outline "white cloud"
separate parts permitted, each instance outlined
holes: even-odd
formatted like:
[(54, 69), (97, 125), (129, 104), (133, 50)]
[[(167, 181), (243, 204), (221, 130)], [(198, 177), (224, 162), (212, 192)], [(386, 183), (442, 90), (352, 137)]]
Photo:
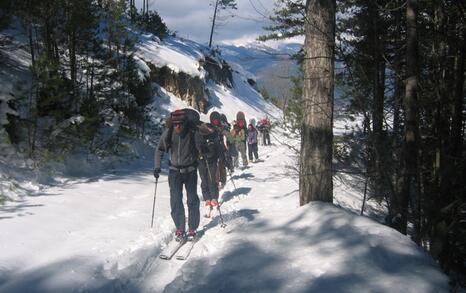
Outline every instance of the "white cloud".
[[(156, 10), (161, 16), (171, 31), (176, 31), (179, 36), (194, 40), (201, 43), (207, 43), (210, 35), (211, 20), (213, 12), (212, 0), (149, 0), (150, 9)], [(246, 40), (253, 39), (262, 34), (267, 33), (261, 28), (269, 24), (266, 17), (272, 13), (274, 6), (274, 0), (237, 0), (238, 9), (233, 11), (222, 11), (220, 19), (226, 19), (222, 25), (216, 29), (214, 37), (214, 43), (218, 43), (227, 40)], [(137, 5), (142, 6), (142, 0), (137, 0)], [(229, 17), (232, 13), (235, 17)]]

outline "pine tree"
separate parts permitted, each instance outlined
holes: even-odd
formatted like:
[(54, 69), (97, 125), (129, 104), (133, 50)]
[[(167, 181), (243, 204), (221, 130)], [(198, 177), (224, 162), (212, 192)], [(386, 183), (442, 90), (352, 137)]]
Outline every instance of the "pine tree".
[(263, 35), (258, 38), (260, 41), (264, 41), (274, 39), (286, 39), (291, 37), (304, 35), (305, 31), (305, 17), (306, 13), (304, 0), (276, 0), (275, 5), (274, 14), (270, 17), (270, 21), (272, 21), (273, 25), (264, 27), (265, 30), (270, 31), (268, 35)]
[(303, 126), (301, 142), (300, 169), (300, 204), (303, 205), (311, 201), (320, 201), (333, 202), (333, 170), (332, 166), (333, 130), (334, 61), (335, 39), (335, 18), (336, 4), (334, 0), (320, 0), (314, 1), (308, 0), (306, 4), (306, 19), (305, 26), (306, 38), (305, 43), (303, 95)]
[(214, 9), (214, 13), (212, 18), (212, 22), (210, 35), (209, 40), (209, 48), (213, 46), (212, 45), (213, 36), (217, 23), (216, 24), (218, 16), (218, 15), (221, 10), (226, 10), (231, 9), (235, 10), (237, 9), (237, 5), (236, 0), (215, 0)]

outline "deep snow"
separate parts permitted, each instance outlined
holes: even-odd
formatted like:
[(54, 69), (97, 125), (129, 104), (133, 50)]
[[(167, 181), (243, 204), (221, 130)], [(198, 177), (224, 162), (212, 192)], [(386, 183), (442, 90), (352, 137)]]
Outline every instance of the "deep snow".
[[(212, 219), (201, 219), (205, 232), (187, 261), (165, 261), (158, 258), (160, 251), (172, 238), (174, 227), (169, 214), (169, 194), (166, 171), (161, 176), (157, 190), (154, 228), (150, 228), (154, 188), (152, 173), (152, 157), (148, 156), (139, 161), (94, 177), (64, 178), (61, 184), (37, 191), (0, 206), (0, 292), (423, 292), (448, 292), (448, 280), (431, 258), (405, 236), (364, 216), (358, 216), (363, 195), (356, 178), (349, 176), (343, 181), (335, 179), (334, 197), (336, 205), (315, 202), (299, 208), (297, 175), (292, 170), (295, 160), (292, 150), (280, 143), (285, 138), (278, 127), (273, 134), (273, 146), (259, 146), (260, 162), (251, 164), (246, 170), (236, 170), (221, 194), (223, 213), (228, 227), (221, 229), (217, 213)], [(248, 118), (261, 118), (266, 115), (276, 119), (280, 118), (280, 111), (262, 99), (258, 93), (248, 85), (243, 75), (236, 73), (234, 77), (234, 90), (214, 83), (207, 87), (214, 97), (212, 110), (221, 110), (232, 120), (238, 110), (243, 110)], [(203, 72), (197, 68), (196, 57), (203, 49), (184, 40), (169, 39), (165, 44), (148, 36), (147, 44), (140, 44), (140, 58), (155, 58), (161, 64), (202, 77)], [(158, 88), (159, 96), (154, 101), (162, 114), (187, 105), (163, 89)], [(370, 214), (383, 214), (383, 208), (369, 201)], [(336, 125), (336, 134), (344, 132), (348, 123), (342, 119)], [(176, 59), (179, 54), (185, 57)]]
[[(174, 228), (169, 215), (168, 187), (166, 174), (162, 175), (158, 185), (154, 228), (150, 229), (151, 212), (154, 187), (150, 164), (130, 166), (99, 177), (82, 180), (51, 188), (41, 194), (25, 198), (22, 203), (12, 203), (1, 209), (0, 219), (0, 292), (278, 292), (448, 292), (447, 279), (432, 260), (405, 236), (368, 218), (359, 216), (336, 206), (318, 202), (298, 207), (297, 183), (287, 167), (292, 161), (288, 147), (277, 145), (260, 147), (261, 162), (253, 164), (250, 168), (236, 171), (222, 193), (222, 209), (227, 225), (226, 229), (220, 228), (218, 214), (210, 220), (204, 218), (205, 232), (187, 261), (166, 261), (158, 258), (161, 249), (171, 238)], [(347, 193), (341, 191), (334, 196), (340, 201), (346, 201)]]

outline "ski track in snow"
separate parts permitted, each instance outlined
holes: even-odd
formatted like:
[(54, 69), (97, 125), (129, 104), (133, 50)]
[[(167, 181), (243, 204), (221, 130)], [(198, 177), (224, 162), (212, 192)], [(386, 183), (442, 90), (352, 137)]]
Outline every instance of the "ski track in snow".
[[(171, 240), (173, 229), (168, 210), (168, 186), (166, 176), (160, 178), (157, 195), (155, 224), (153, 230), (143, 228), (149, 224), (153, 184), (149, 175), (143, 175), (124, 177), (118, 174), (102, 179), (77, 182), (68, 186), (52, 188), (43, 197), (31, 198), (31, 205), (40, 208), (43, 204), (56, 209), (58, 205), (76, 205), (76, 212), (58, 215), (48, 215), (32, 209), (27, 214), (39, 217), (45, 221), (50, 221), (49, 217), (55, 216), (61, 222), (58, 226), (41, 229), (36, 233), (49, 233), (58, 237), (51, 237), (50, 242), (60, 242), (60, 249), (46, 252), (43, 258), (24, 259), (24, 263), (40, 264), (45, 267), (48, 259), (69, 257), (84, 258), (94, 264), (73, 268), (74, 264), (60, 264), (73, 274), (79, 270), (83, 280), (104, 278), (111, 281), (107, 283), (99, 281), (95, 284), (87, 282), (79, 282), (78, 291), (105, 291), (124, 292), (135, 285), (150, 292), (160, 292), (176, 278), (190, 273), (190, 263), (203, 258), (209, 266), (215, 266), (216, 259), (234, 232), (245, 229), (245, 225), (251, 220), (248, 209), (242, 210), (239, 203), (250, 195), (251, 188), (248, 182), (261, 167), (261, 163), (250, 163), (248, 168), (242, 171), (237, 169), (231, 178), (229, 174), (226, 186), (221, 192), (221, 198), (224, 202), (221, 208), (227, 227), (221, 228), (218, 213), (214, 210), (210, 219), (202, 217), (200, 228), (204, 225), (205, 233), (196, 245), (187, 261), (179, 261), (174, 259), (167, 261), (158, 258), (161, 248)], [(25, 279), (36, 278), (34, 271), (44, 269), (35, 265), (18, 270)], [(265, 190), (268, 188), (270, 197), (277, 194), (264, 179), (257, 178), (258, 184), (256, 188)], [(112, 233), (99, 233), (103, 231), (115, 230), (137, 238), (121, 241)], [(15, 281), (0, 285), (0, 291), (25, 287)], [(135, 227), (134, 223), (130, 223), (131, 227), (117, 227), (123, 223), (133, 221), (135, 217), (145, 220), (138, 221), (139, 227)], [(72, 251), (74, 243), (81, 243), (80, 255), (75, 255)], [(270, 157), (270, 153), (279, 151), (265, 148), (260, 155)], [(89, 266), (95, 265), (101, 268), (88, 275)], [(136, 229), (140, 234), (128, 232), (124, 229)], [(98, 201), (115, 204), (114, 206), (102, 205)], [(47, 197), (60, 194), (59, 198)], [(54, 245), (41, 243), (45, 247)], [(80, 221), (81, 212), (84, 221)], [(24, 213), (17, 213), (18, 218)], [(64, 280), (71, 281), (64, 275)], [(237, 189), (233, 187), (232, 177), (235, 185)], [(93, 209), (94, 205), (100, 209)]]
[[(260, 161), (234, 173), (221, 193), (222, 213), (227, 226), (221, 229), (219, 215), (215, 210), (211, 219), (201, 218), (204, 233), (186, 261), (159, 259), (160, 251), (173, 239), (174, 227), (170, 215), (167, 173), (163, 172), (157, 188), (154, 228), (150, 228), (154, 190), (151, 159), (144, 164), (132, 165), (95, 178), (80, 178), (45, 190), (41, 190), (0, 207), (0, 293), (23, 292), (325, 292), (447, 292), (448, 280), (432, 259), (406, 237), (365, 217), (357, 216), (361, 203), (361, 184), (351, 176), (342, 176), (334, 185), (335, 206), (314, 202), (299, 208), (298, 179), (288, 166), (295, 164), (290, 149), (276, 142), (285, 137), (277, 130), (272, 134), (273, 146), (259, 146)], [(137, 55), (141, 78), (150, 74), (141, 59), (204, 79), (206, 74), (197, 61), (203, 56), (204, 47), (186, 40), (170, 38), (163, 42), (151, 36), (142, 36)], [(211, 111), (218, 110), (233, 121), (239, 108), (250, 118), (260, 119), (267, 114), (272, 120), (281, 118), (280, 110), (263, 99), (258, 92), (250, 87), (246, 75), (233, 71), (233, 89), (210, 82), (205, 85), (211, 95)], [(154, 85), (157, 93), (154, 103), (161, 116), (188, 105), (164, 89)], [(337, 135), (351, 128), (350, 122), (339, 119), (334, 126)], [(371, 217), (380, 215), (381, 208), (372, 202), (368, 202), (366, 211)], [(21, 50), (16, 52), (18, 61), (28, 65), (27, 52)], [(13, 83), (6, 77), (5, 87), (9, 89)], [(208, 115), (203, 114), (201, 119), (208, 120)]]
[[(405, 237), (387, 227), (332, 206), (316, 203), (299, 208), (297, 180), (285, 167), (294, 161), (285, 145), (259, 146), (260, 163), (250, 163), (248, 168), (234, 172), (221, 192), (222, 212), (227, 228), (221, 228), (218, 214), (215, 210), (210, 219), (202, 217), (200, 229), (204, 225), (204, 232), (186, 261), (159, 259), (162, 248), (172, 239), (174, 228), (169, 212), (169, 193), (166, 172), (160, 177), (157, 192), (154, 227), (150, 229), (154, 184), (149, 165), (130, 168), (95, 179), (82, 180), (65, 186), (52, 188), (40, 196), (28, 197), (22, 210), (8, 207), (1, 210), (0, 230), (8, 236), (0, 241), (0, 254), (0, 292), (446, 292), (446, 277), (439, 272), (432, 260), (423, 255), (419, 248)], [(342, 194), (335, 196), (342, 202)], [(387, 238), (393, 244), (386, 246)]]

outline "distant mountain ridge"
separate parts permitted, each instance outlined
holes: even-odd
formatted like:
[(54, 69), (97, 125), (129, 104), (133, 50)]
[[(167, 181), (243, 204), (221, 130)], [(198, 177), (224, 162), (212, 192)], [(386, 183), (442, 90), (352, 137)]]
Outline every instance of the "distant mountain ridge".
[(228, 44), (224, 44), (220, 46), (222, 59), (238, 64), (245, 70), (256, 76), (257, 82), (260, 89), (264, 88), (268, 91), (270, 95), (282, 99), (288, 94), (291, 84), (289, 77), (297, 74), (298, 67), (292, 56), (301, 49), (302, 45), (298, 43), (283, 43), (272, 46), (258, 42), (252, 42), (241, 46)]

